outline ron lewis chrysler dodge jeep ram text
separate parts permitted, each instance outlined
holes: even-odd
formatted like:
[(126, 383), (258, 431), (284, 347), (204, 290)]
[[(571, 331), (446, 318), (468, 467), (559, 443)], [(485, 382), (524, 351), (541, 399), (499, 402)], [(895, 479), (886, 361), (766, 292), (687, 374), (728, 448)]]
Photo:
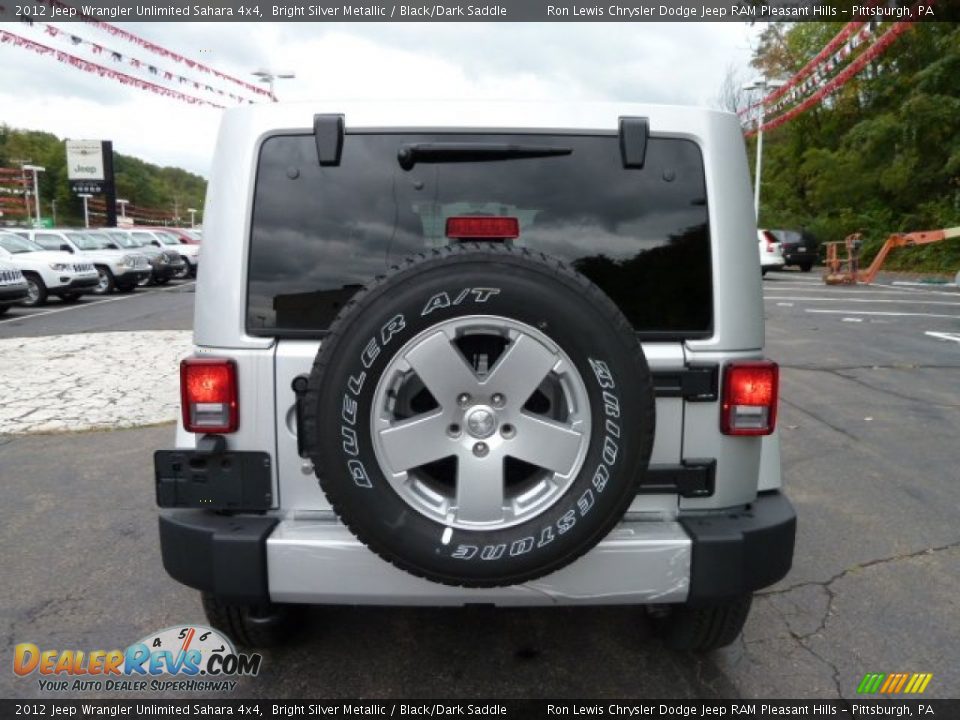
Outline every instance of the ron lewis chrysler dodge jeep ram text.
[(223, 118), (206, 205), (204, 259), (217, 273), (200, 271), (196, 294), (194, 353), (181, 366), (182, 413), (174, 448), (154, 457), (163, 563), (174, 579), (200, 590), (210, 622), (246, 645), (275, 643), (297, 621), (291, 610), (302, 604), (465, 605), (635, 604), (643, 607), (670, 647), (708, 650), (731, 642), (743, 627), (753, 592), (784, 577), (792, 562), (796, 515), (782, 492), (776, 418), (779, 369), (763, 357), (764, 331), (755, 227), (743, 140), (735, 115), (639, 104), (419, 103), (262, 106), (227, 111)]

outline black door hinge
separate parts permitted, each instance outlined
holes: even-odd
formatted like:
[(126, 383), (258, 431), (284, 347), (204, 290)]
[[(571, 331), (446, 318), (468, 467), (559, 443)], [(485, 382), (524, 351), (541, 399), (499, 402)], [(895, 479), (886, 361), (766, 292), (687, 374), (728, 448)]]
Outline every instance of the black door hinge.
[(680, 397), (691, 402), (707, 402), (716, 401), (718, 397), (718, 384), (719, 364), (689, 366), (681, 370), (656, 371), (652, 373), (656, 397)]

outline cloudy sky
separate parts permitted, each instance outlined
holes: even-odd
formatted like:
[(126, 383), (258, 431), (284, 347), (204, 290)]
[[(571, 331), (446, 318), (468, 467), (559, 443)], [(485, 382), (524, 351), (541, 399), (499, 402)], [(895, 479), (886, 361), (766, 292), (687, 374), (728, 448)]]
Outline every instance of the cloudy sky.
[[(297, 79), (280, 81), (276, 90), (281, 100), (349, 98), (510, 99), (553, 99), (616, 100), (711, 106), (728, 67), (739, 69), (744, 78), (756, 29), (742, 23), (499, 23), (495, 24), (129, 23), (119, 27), (182, 55), (244, 80), (259, 67), (295, 71)], [(78, 69), (25, 48), (1, 44), (0, 53), (0, 122), (19, 128), (40, 129), (71, 138), (112, 139), (116, 150), (162, 165), (174, 165), (207, 175), (220, 111), (154, 95)], [(4, 24), (4, 29), (82, 59), (216, 101), (217, 97), (192, 85), (194, 77), (233, 93), (252, 94), (232, 83), (199, 74), (187, 66), (85, 23), (61, 24), (57, 36), (42, 25)], [(164, 72), (185, 76), (191, 82), (166, 81)]]

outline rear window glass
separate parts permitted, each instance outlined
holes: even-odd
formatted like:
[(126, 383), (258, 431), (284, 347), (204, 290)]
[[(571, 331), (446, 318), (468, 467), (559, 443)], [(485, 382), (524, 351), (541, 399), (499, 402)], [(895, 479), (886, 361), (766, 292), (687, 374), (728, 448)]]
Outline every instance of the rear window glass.
[[(255, 190), (248, 277), (247, 330), (254, 334), (297, 335), (326, 330), (340, 309), (358, 289), (408, 256), (450, 243), (445, 233), (447, 217), (484, 215), (516, 217), (520, 223), (520, 237), (506, 242), (563, 259), (596, 283), (615, 301), (639, 333), (698, 338), (709, 334), (712, 326), (712, 295), (709, 227), (702, 156), (696, 144), (684, 139), (650, 138), (643, 169), (623, 168), (617, 136), (416, 134), (346, 134), (340, 166), (320, 167), (313, 135), (285, 135), (268, 138), (261, 147)], [(423, 163), (406, 172), (397, 160), (401, 144), (433, 142), (534, 144), (571, 149), (570, 154), (545, 157)]]

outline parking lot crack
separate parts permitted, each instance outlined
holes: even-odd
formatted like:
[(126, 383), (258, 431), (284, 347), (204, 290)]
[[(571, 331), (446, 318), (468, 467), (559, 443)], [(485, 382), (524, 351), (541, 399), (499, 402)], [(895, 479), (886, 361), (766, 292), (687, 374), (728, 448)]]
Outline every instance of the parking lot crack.
[(859, 443), (860, 439), (846, 430), (831, 423), (822, 417), (812, 411), (782, 397), (780, 402), (795, 409), (822, 424), (828, 427), (832, 430), (854, 441)]
[(825, 580), (819, 581), (808, 581), (782, 588), (759, 592), (758, 596), (767, 597), (787, 594), (804, 587), (817, 586), (822, 587), (832, 594), (831, 586), (851, 573), (881, 565), (907, 560), (926, 555), (930, 555), (955, 549), (960, 547), (960, 539), (950, 543), (938, 546), (925, 548), (915, 551), (872, 560), (857, 564), (845, 569)]
[(953, 409), (960, 409), (960, 405), (948, 403), (940, 403), (916, 397), (890, 389), (878, 387), (867, 382), (849, 373), (839, 370), (828, 371), (837, 377), (853, 382), (863, 387), (878, 393), (905, 400), (910, 402), (922, 404), (926, 406)]

